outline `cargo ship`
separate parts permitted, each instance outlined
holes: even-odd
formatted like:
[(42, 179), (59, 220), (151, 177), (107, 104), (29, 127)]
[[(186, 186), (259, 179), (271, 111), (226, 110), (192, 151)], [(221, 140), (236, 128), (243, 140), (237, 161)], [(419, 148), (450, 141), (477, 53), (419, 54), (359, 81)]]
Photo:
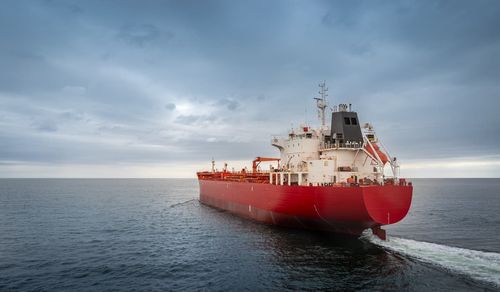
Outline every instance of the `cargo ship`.
[[(271, 145), (279, 149), (279, 157), (257, 157), (252, 164), (252, 169), (228, 170), (227, 164), (220, 170), (216, 169), (212, 158), (212, 170), (197, 172), (200, 191), (200, 202), (207, 205), (230, 212), (242, 217), (265, 223), (287, 227), (311, 229), (359, 236), (365, 229), (371, 229), (374, 234), (385, 241), (387, 232), (381, 226), (397, 223), (407, 215), (411, 204), (413, 187), (411, 182), (399, 177), (399, 164), (396, 158), (391, 156), (375, 133), (374, 127), (368, 123), (361, 123), (351, 104), (341, 104), (330, 107), (327, 100), (328, 92), (325, 82), (319, 84), (319, 97), (314, 98), (318, 110), (319, 126), (314, 128), (306, 124), (291, 129), (286, 136), (276, 136), (271, 138)], [(331, 122), (327, 126), (325, 113), (331, 113)], [(264, 171), (261, 166), (262, 161), (270, 166)]]

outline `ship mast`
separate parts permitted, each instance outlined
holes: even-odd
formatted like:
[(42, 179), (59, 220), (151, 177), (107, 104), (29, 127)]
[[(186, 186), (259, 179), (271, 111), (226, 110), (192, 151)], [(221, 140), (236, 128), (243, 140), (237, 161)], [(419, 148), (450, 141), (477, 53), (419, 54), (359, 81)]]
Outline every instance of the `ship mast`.
[(321, 125), (321, 129), (322, 127), (323, 129), (326, 124), (325, 119), (325, 110), (327, 107), (327, 101), (326, 99), (328, 95), (327, 93), (328, 89), (326, 86), (326, 81), (324, 81), (319, 84), (320, 89), (319, 93), (321, 97), (313, 98), (315, 99), (317, 103), (318, 113), (318, 117), (320, 121)]

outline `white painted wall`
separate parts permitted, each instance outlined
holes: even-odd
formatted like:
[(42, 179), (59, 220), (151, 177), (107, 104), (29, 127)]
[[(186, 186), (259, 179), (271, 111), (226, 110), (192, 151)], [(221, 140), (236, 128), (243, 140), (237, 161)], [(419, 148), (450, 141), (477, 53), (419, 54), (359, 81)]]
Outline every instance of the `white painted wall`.
[[(376, 163), (364, 152), (362, 148), (352, 149), (331, 149), (327, 150), (321, 149), (324, 142), (324, 133), (328, 133), (325, 129), (317, 130), (302, 126), (291, 131), (287, 137), (273, 138), (272, 145), (276, 147), (280, 150), (281, 162), (284, 171), (294, 173), (305, 172), (304, 179), (302, 185), (310, 184), (319, 185), (327, 183), (342, 182), (346, 182), (349, 177), (354, 176), (359, 179), (366, 178), (373, 180), (382, 181), (382, 174), (377, 167)], [(351, 167), (351, 171), (339, 171), (337, 167)], [(296, 176), (293, 176), (292, 182), (297, 182)]]

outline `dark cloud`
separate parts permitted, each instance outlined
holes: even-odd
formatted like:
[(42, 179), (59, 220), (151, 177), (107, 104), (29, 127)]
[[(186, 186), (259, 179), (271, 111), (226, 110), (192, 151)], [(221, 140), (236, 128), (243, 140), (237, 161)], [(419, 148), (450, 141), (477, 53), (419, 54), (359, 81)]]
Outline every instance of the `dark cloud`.
[(173, 103), (169, 103), (166, 105), (165, 106), (166, 109), (171, 111), (176, 109), (176, 105)]
[(178, 116), (177, 116), (174, 122), (179, 124), (188, 125), (204, 124), (209, 123), (214, 123), (217, 119), (217, 117), (213, 115), (180, 115)]
[(80, 121), (84, 119), (84, 115), (83, 112), (77, 112), (67, 111), (61, 113), (60, 116), (61, 119), (69, 121)]
[[(128, 43), (141, 47), (158, 39), (160, 35), (160, 31), (156, 26), (149, 24), (137, 24), (133, 25), (123, 25), (118, 34), (118, 38), (122, 39)], [(170, 34), (167, 36), (172, 37), (172, 35)]]
[(217, 106), (221, 106), (225, 107), (229, 110), (233, 111), (237, 109), (239, 106), (239, 104), (237, 100), (225, 98), (220, 100), (216, 103)]
[(43, 132), (54, 132), (58, 130), (58, 128), (56, 124), (53, 120), (47, 119), (43, 119), (45, 120), (37, 121), (33, 122), (32, 125), (36, 130)]
[(267, 98), (267, 96), (263, 94), (259, 94), (256, 99), (259, 101), (263, 101), (269, 98), (268, 96)]

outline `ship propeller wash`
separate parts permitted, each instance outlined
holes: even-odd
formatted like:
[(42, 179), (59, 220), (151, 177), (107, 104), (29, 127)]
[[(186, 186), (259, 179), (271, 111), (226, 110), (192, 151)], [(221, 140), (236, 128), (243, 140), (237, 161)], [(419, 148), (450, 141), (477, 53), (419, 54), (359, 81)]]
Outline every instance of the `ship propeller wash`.
[[(357, 113), (351, 110), (351, 104), (340, 104), (331, 108), (327, 105), (327, 86), (323, 81), (320, 85), (319, 97), (315, 98), (318, 110), (319, 128), (313, 128), (306, 124), (291, 130), (286, 137), (273, 137), (270, 143), (280, 151), (280, 158), (257, 157), (253, 162), (252, 170), (228, 171), (226, 164), (223, 170), (217, 171), (212, 160), (212, 171), (197, 172), (200, 190), (200, 201), (204, 204), (228, 211), (243, 217), (266, 223), (288, 227), (312, 229), (359, 236), (365, 229), (371, 229), (376, 236), (385, 239), (386, 233), (382, 226), (396, 223), (404, 218), (410, 208), (413, 188), (411, 182), (399, 177), (399, 166), (395, 157), (390, 155), (376, 135), (373, 126), (368, 123), (361, 125)], [(260, 162), (272, 162), (276, 164), (265, 171), (260, 168)], [(325, 122), (327, 109), (332, 113), (330, 126)], [(383, 174), (385, 166), (393, 173), (390, 177)]]

